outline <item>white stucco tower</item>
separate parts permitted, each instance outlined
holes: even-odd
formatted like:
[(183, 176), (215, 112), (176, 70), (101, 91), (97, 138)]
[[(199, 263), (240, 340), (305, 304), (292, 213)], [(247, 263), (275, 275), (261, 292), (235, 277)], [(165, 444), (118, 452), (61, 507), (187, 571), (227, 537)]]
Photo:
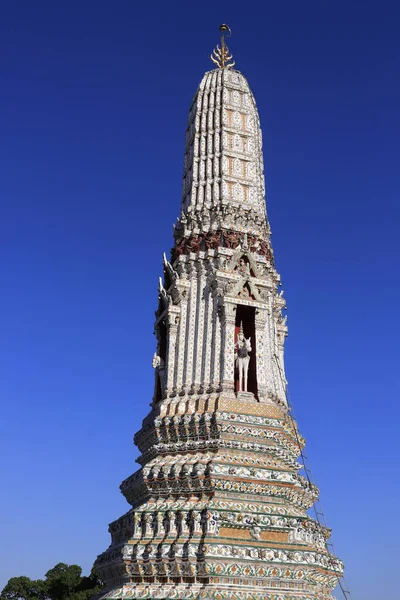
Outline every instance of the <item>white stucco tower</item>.
[[(172, 397), (196, 393), (223, 393), (235, 397), (235, 361), (234, 344), (242, 322), (245, 338), (251, 337), (252, 347), (249, 374), (248, 399), (285, 403), (283, 347), (287, 327), (281, 313), (286, 303), (278, 292), (279, 277), (274, 268), (266, 210), (261, 130), (254, 98), (243, 74), (228, 68), (220, 68), (205, 74), (193, 101), (187, 126), (183, 190), (182, 213), (175, 230), (176, 243), (172, 253), (172, 263), (166, 263), (167, 288), (179, 302), (168, 303), (167, 320), (164, 314), (164, 304), (160, 308), (160, 321), (164, 321), (169, 333), (164, 358), (168, 366), (165, 396)], [(165, 287), (161, 289), (161, 296), (166, 307), (167, 295)]]
[(261, 128), (254, 97), (244, 76), (235, 69), (224, 40), (212, 56), (218, 67), (204, 75), (190, 108), (186, 137), (181, 215), (174, 229), (175, 242), (169, 260), (164, 255), (164, 275), (160, 282), (155, 326), (157, 346), (153, 360), (155, 383), (151, 410), (134, 440), (141, 453), (138, 470), (121, 484), (121, 490), (131, 507), (127, 513), (110, 525), (111, 545), (96, 561), (96, 568), (109, 587), (103, 598), (238, 600), (329, 600), (344, 566), (326, 548), (330, 532), (307, 514), (318, 496), (318, 489), (299, 473), (298, 458), (305, 443), (288, 411), (283, 347), (288, 328), (282, 310), (286, 308), (274, 262), (266, 210)]

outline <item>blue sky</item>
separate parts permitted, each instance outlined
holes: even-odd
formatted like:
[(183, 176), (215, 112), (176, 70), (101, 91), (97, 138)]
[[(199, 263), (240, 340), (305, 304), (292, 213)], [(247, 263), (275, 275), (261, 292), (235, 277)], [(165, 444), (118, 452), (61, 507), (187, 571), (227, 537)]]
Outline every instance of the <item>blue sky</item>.
[(268, 206), (277, 266), (282, 276), (288, 307), (289, 336), (285, 352), (290, 392), (329, 525), (333, 528), (336, 551), (344, 561), (354, 600), (398, 599), (397, 558), (399, 488), (398, 471), (399, 366), (399, 194), (400, 74), (399, 6), (394, 2), (261, 2), (144, 3), (71, 0), (67, 3), (21, 1), (2, 3), (0, 10), (0, 191), (1, 297), (0, 396), (2, 400), (0, 447), (2, 462), (0, 588), (13, 575), (39, 577), (59, 561), (81, 564), (86, 571), (109, 542), (107, 524), (129, 508), (117, 489), (121, 481), (136, 469), (132, 437), (148, 410), (153, 386), (151, 359), (155, 345), (152, 332), (162, 254), (172, 246), (172, 224), (179, 212), (185, 124), (191, 99), (204, 72), (212, 67), (207, 56), (218, 41), (218, 24), (228, 22), (234, 31), (229, 46), (256, 96), (263, 129)]

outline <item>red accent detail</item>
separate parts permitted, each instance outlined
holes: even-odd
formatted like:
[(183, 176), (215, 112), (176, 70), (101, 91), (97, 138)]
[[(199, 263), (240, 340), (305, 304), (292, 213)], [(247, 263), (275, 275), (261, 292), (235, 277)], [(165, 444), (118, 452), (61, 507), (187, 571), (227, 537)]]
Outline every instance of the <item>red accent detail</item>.
[[(176, 241), (175, 246), (171, 253), (172, 260), (182, 254), (196, 253), (203, 249), (216, 249), (221, 245), (227, 248), (234, 249), (238, 247), (242, 235), (240, 232), (223, 230), (218, 232), (210, 232), (206, 234), (187, 237)], [(257, 253), (266, 256), (272, 263), (272, 254), (267, 242), (253, 235), (248, 235), (248, 241), (251, 252)]]

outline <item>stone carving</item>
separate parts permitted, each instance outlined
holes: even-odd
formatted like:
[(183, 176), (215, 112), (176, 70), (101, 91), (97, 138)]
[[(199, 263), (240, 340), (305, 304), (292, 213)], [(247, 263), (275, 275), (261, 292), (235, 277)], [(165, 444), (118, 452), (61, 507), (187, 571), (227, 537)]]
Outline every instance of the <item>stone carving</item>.
[(249, 263), (245, 262), (243, 258), (241, 260), (240, 258), (239, 264), (237, 268), (237, 270), (241, 275), (247, 277), (245, 278), (249, 278), (251, 275), (250, 271), (250, 267)]
[(192, 534), (203, 534), (202, 517), (201, 512), (195, 511), (192, 514)]
[(159, 309), (161, 313), (166, 307), (167, 309), (169, 302), (169, 298), (167, 292), (164, 287), (162, 281), (161, 276), (159, 279), (159, 299), (160, 307)]
[(177, 515), (172, 511), (168, 511), (166, 514), (167, 520), (167, 524), (168, 534), (173, 537), (177, 535)]
[(220, 244), (220, 233), (214, 233), (212, 232), (205, 236), (205, 245), (207, 249), (212, 249), (214, 250), (218, 248)]
[(171, 264), (168, 260), (166, 255), (164, 252), (163, 256), (164, 276), (165, 278), (164, 285), (168, 290), (177, 278), (177, 274)]
[(163, 393), (163, 392), (165, 388), (166, 377), (165, 362), (162, 358), (155, 353), (153, 356), (152, 363), (152, 367), (154, 368), (159, 379), (161, 392)]
[(248, 377), (249, 363), (250, 362), (251, 342), (250, 338), (245, 338), (242, 325), (241, 324), (236, 344), (235, 345), (235, 357), (236, 367), (238, 371), (239, 387), (239, 391), (247, 392)]
[[(226, 230), (221, 228), (217, 231), (207, 232), (202, 235), (194, 234), (191, 230), (188, 236), (178, 237), (183, 228), (176, 226), (175, 233), (177, 240), (174, 247), (171, 252), (174, 261), (180, 256), (207, 250), (216, 250), (220, 248), (232, 249), (241, 248), (241, 234), (231, 228), (235, 226), (235, 220), (232, 213), (232, 222), (229, 223), (230, 229)], [(272, 260), (272, 254), (262, 237), (258, 239), (255, 235), (251, 236), (252, 244), (252, 251), (271, 260)], [(168, 276), (168, 283), (174, 279), (171, 276), (171, 270), (168, 266), (165, 270)], [(197, 231), (197, 224), (192, 223), (193, 231)], [(249, 222), (247, 227), (251, 228), (251, 223)]]
[(261, 528), (255, 525), (253, 525), (250, 529), (250, 533), (252, 538), (258, 540), (260, 539), (261, 535)]

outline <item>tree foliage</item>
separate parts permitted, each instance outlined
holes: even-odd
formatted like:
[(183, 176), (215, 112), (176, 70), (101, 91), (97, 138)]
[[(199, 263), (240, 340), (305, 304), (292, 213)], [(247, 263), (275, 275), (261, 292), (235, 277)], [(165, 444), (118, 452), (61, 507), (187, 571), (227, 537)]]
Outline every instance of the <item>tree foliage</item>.
[(80, 566), (76, 565), (68, 565), (64, 563), (59, 563), (46, 573), (44, 580), (32, 580), (26, 576), (14, 577), (10, 579), (0, 594), (0, 600), (88, 600), (99, 593), (103, 586), (96, 573), (93, 568), (89, 576), (82, 576), (82, 570)]
[(10, 579), (2, 591), (1, 596), (1, 600), (45, 600), (48, 598), (47, 594), (46, 585), (43, 580), (32, 580), (24, 575), (19, 577), (14, 577)]

